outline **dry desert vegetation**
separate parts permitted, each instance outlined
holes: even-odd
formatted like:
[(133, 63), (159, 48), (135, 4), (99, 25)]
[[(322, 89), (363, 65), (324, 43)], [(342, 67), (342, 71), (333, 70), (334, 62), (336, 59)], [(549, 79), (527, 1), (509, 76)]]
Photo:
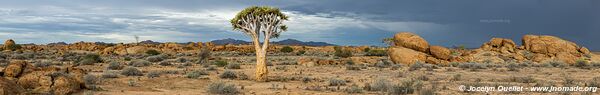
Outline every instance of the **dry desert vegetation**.
[[(460, 85), (477, 86), (598, 86), (600, 81), (600, 57), (583, 47), (553, 36), (533, 35), (523, 36), (523, 45), (517, 45), (510, 39), (494, 38), (477, 49), (468, 49), (463, 47), (449, 48), (432, 45), (417, 35), (407, 32), (400, 32), (388, 40), (391, 47), (350, 46), (301, 46), (271, 45), (267, 50), (267, 65), (269, 73), (265, 81), (257, 81), (254, 74), (256, 58), (253, 45), (215, 45), (209, 42), (186, 43), (124, 44), (116, 44), (92, 42), (81, 42), (69, 44), (51, 44), (45, 45), (15, 44), (13, 40), (8, 40), (3, 44), (0, 59), (2, 74), (0, 81), (0, 93), (5, 95), (24, 94), (53, 94), (60, 95), (69, 94), (100, 95), (193, 95), (219, 94), (294, 95), (319, 94), (331, 95), (350, 94), (388, 94), (392, 95), (405, 94), (435, 95), (486, 94), (486, 92), (471, 92), (458, 90)], [(488, 94), (584, 94), (588, 95), (599, 94), (596, 92), (563, 92), (495, 91)]]
[[(476, 49), (459, 46), (451, 48), (429, 44), (424, 38), (410, 32), (400, 32), (383, 41), (390, 45), (386, 47), (366, 46), (305, 46), (270, 43), (269, 39), (276, 38), (288, 28), (283, 23), (288, 17), (277, 8), (252, 6), (242, 10), (231, 21), (233, 29), (244, 33), (252, 39), (251, 44), (215, 44), (211, 42), (168, 43), (107, 43), (99, 42), (53, 43), (44, 45), (20, 44), (11, 39), (6, 40), (0, 49), (0, 95), (68, 95), (72, 94), (95, 95), (205, 95), (209, 94), (224, 95), (246, 94), (251, 95), (332, 95), (357, 94), (396, 95), (410, 94), (429, 95), (492, 94), (579, 94), (590, 95), (599, 93), (590, 91), (564, 92), (517, 91), (517, 86), (530, 87), (555, 86), (571, 87), (575, 86), (586, 87), (598, 87), (600, 83), (600, 56), (593, 53), (585, 47), (557, 37), (544, 35), (526, 35), (522, 37), (522, 44), (518, 45), (511, 39), (493, 38)], [(497, 89), (510, 91), (500, 91), (480, 92), (466, 91), (460, 87), (514, 87), (509, 89)]]

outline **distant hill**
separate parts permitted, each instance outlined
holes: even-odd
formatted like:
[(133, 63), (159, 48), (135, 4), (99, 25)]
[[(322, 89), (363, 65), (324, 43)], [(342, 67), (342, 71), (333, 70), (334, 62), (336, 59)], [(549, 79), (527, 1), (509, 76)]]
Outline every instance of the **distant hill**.
[[(330, 44), (325, 42), (312, 42), (314, 41), (305, 42), (293, 39), (287, 39), (279, 41), (271, 42), (272, 44), (285, 45), (293, 45), (310, 46), (335, 46), (334, 44)], [(230, 38), (226, 38), (228, 39), (215, 40), (211, 41), (213, 43), (217, 45), (234, 44), (234, 45), (245, 44), (251, 44), (252, 42), (242, 40), (238, 40)]]
[(251, 42), (246, 41), (242, 40), (238, 40), (230, 38), (228, 38), (226, 39), (216, 40), (210, 41), (214, 44), (219, 45), (234, 44), (232, 45), (246, 44), (250, 44)]
[(286, 45), (294, 45), (309, 46), (335, 46), (334, 44), (330, 44), (325, 42), (315, 42), (311, 41), (307, 42), (303, 42), (295, 39), (284, 39), (286, 40), (276, 41), (278, 42), (273, 42), (273, 44)]

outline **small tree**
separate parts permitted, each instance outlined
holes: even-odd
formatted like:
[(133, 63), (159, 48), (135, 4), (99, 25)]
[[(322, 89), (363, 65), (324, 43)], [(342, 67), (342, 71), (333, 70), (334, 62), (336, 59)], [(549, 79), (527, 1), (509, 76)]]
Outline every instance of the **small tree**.
[[(282, 23), (289, 18), (284, 14), (277, 8), (265, 6), (257, 7), (259, 6), (253, 6), (245, 9), (238, 13), (230, 22), (232, 25), (234, 30), (240, 31), (251, 37), (255, 48), (256, 58), (257, 56), (256, 65), (256, 71), (255, 76), (257, 81), (266, 81), (267, 75), (268, 74), (266, 60), (266, 53), (270, 38), (275, 38), (279, 37), (280, 33), (281, 33), (287, 30), (287, 26)], [(262, 47), (260, 40), (262, 35)]]
[(140, 43), (139, 42), (139, 36), (138, 35), (134, 35), (135, 41), (136, 39), (136, 44)]

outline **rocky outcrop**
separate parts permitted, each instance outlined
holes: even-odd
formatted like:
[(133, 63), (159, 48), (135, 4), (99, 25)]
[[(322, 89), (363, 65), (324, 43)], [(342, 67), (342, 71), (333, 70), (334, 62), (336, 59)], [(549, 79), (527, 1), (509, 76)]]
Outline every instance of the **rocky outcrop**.
[(12, 50), (10, 51), (15, 50), (19, 48), (18, 45), (13, 41), (15, 40), (9, 39), (5, 41), (2, 48), (5, 50)]
[(505, 53), (514, 53), (516, 50), (516, 45), (511, 39), (499, 38), (492, 38), (489, 42), (485, 43), (481, 46), (481, 49), (491, 51), (495, 51)]
[[(77, 92), (81, 89), (85, 89), (83, 85), (83, 76), (87, 73), (83, 70), (78, 68), (70, 67), (65, 68), (51, 67), (53, 66), (47, 67), (39, 68), (29, 65), (24, 61), (17, 60), (11, 62), (11, 64), (4, 69), (5, 74), (4, 74), (2, 79), (6, 78), (8, 80), (12, 80), (16, 81), (16, 85), (22, 89), (28, 89), (36, 93), (49, 93), (57, 95), (67, 95), (72, 94)], [(1, 83), (2, 80), (0, 78), (0, 85)]]
[(397, 46), (403, 47), (418, 51), (427, 53), (429, 49), (429, 44), (426, 40), (415, 34), (408, 32), (401, 32), (394, 35), (394, 45)]
[(15, 84), (15, 82), (5, 78), (1, 77), (0, 78), (0, 95), (25, 95), (26, 91), (26, 90), (19, 85)]
[(432, 55), (437, 58), (444, 60), (446, 60), (450, 59), (451, 55), (451, 51), (447, 48), (440, 46), (431, 46), (429, 50), (431, 54)]
[(416, 51), (408, 48), (400, 47), (392, 47), (388, 49), (388, 56), (390, 57), (391, 61), (395, 63), (396, 64), (413, 64), (418, 61), (422, 62), (426, 62), (425, 61), (428, 55), (422, 52)]

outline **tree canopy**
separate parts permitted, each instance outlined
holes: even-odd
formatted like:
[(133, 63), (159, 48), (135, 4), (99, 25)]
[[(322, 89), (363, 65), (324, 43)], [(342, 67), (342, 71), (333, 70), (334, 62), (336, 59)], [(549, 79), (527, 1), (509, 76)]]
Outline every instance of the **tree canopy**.
[(253, 6), (245, 9), (238, 13), (230, 22), (232, 25), (234, 30), (240, 30), (245, 33), (251, 35), (258, 35), (262, 32), (265, 37), (278, 37), (280, 32), (287, 31), (287, 26), (282, 24), (283, 19), (284, 20), (288, 20), (288, 16), (284, 14), (277, 8), (265, 6)]

